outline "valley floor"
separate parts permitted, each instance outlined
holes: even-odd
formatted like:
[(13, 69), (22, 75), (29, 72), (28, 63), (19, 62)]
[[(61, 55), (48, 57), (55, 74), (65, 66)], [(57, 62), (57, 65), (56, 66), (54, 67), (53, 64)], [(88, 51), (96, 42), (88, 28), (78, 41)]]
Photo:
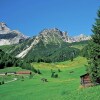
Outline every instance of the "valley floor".
[[(10, 82), (6, 84), (0, 85), (0, 100), (99, 100), (100, 96), (99, 92), (100, 90), (100, 86), (86, 88), (82, 88), (80, 84), (80, 76), (86, 73), (85, 70), (86, 69), (85, 66), (87, 64), (87, 60), (85, 58), (81, 57), (77, 57), (73, 62), (69, 61), (53, 63), (32, 63), (33, 66), (37, 69), (39, 69), (42, 74), (41, 75), (35, 74), (34, 73), (33, 78), (28, 78), (31, 76), (24, 76), (24, 78), (23, 80), (20, 78), (17, 80), (13, 82)], [(51, 78), (51, 68), (53, 72), (54, 70), (57, 75), (58, 73), (58, 78)], [(10, 68), (8, 69), (6, 69), (0, 70), (0, 73), (5, 72), (8, 70), (10, 70)], [(20, 70), (22, 69), (16, 68), (12, 68), (11, 67), (11, 71)], [(48, 80), (48, 82), (44, 82), (40, 79), (44, 78)], [(62, 72), (58, 72), (58, 69), (62, 70), (60, 71)], [(2, 80), (2, 77), (0, 76), (1, 77), (0, 80)], [(9, 75), (8, 77), (10, 77)]]

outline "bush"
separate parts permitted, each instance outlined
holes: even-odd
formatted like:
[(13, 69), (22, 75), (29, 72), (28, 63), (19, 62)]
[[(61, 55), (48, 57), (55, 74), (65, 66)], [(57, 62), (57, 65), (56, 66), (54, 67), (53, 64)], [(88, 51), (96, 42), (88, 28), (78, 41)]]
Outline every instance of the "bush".
[(58, 74), (54, 74), (56, 73), (54, 72), (53, 71), (51, 77), (54, 78), (58, 78)]
[(2, 84), (4, 84), (4, 81), (2, 81)]
[(58, 68), (58, 72), (61, 72), (60, 68), (59, 70)]
[(37, 72), (38, 74), (42, 74), (38, 68)]
[(2, 82), (0, 82), (0, 85), (2, 85)]

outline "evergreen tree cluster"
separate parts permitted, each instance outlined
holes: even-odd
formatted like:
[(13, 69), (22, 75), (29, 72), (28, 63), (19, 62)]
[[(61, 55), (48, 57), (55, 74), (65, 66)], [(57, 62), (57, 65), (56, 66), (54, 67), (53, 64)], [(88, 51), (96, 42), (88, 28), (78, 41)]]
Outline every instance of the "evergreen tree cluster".
[(14, 67), (12, 66), (16, 67), (20, 67), (24, 69), (31, 70), (34, 72), (37, 70), (33, 67), (32, 67), (30, 63), (25, 62), (25, 61), (14, 57), (6, 53), (0, 49), (0, 69), (2, 69), (8, 67)]
[(18, 59), (16, 58), (11, 56), (0, 49), (0, 69), (6, 67), (18, 66)]
[(81, 50), (80, 55), (87, 58), (89, 57), (89, 56), (88, 52), (89, 48), (88, 44)]
[(98, 16), (94, 25), (93, 26), (93, 30), (92, 28), (93, 35), (91, 36), (92, 38), (88, 46), (88, 55), (89, 63), (88, 61), (89, 64), (88, 69), (87, 67), (88, 71), (89, 75), (90, 73), (91, 78), (94, 83), (100, 83), (100, 8), (98, 11), (98, 15), (97, 13)]

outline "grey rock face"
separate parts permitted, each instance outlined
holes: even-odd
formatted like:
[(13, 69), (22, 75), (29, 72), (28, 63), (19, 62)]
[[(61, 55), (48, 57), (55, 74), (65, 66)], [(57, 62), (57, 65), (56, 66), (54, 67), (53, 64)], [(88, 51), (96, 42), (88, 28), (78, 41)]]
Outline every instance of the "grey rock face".
[(6, 24), (2, 22), (0, 22), (0, 34), (5, 34), (10, 31), (10, 27), (9, 29)]
[[(78, 36), (73, 37), (69, 37), (68, 34), (68, 33), (63, 31), (63, 32), (56, 28), (52, 28), (54, 29), (44, 29), (43, 32), (42, 30), (38, 36), (35, 36), (39, 38), (35, 39), (39, 41), (41, 40), (45, 45), (49, 43), (55, 43), (61, 45), (61, 42), (69, 42), (69, 43), (73, 42), (77, 42), (91, 39), (91, 38), (90, 36), (86, 36), (82, 34)], [(0, 45), (9, 45), (18, 43), (22, 40), (24, 40), (28, 38), (28, 37), (24, 35), (20, 32), (16, 30), (11, 30), (5, 23), (1, 22), (0, 23)]]
[(8, 45), (15, 44), (20, 42), (20, 40), (23, 40), (27, 38), (27, 36), (25, 36), (20, 32), (16, 30), (10, 30), (10, 28), (8, 28), (8, 27), (5, 23), (1, 22), (0, 25), (0, 45)]
[(92, 39), (91, 38), (90, 36), (85, 36), (84, 34), (80, 34), (79, 36), (72, 37), (68, 36), (68, 33), (63, 31), (63, 32), (56, 28), (52, 29), (46, 29), (40, 32), (40, 36), (38, 37), (42, 37), (45, 43), (47, 43), (51, 41), (51, 42), (55, 42), (55, 44), (58, 40), (58, 42), (62, 41), (71, 43), (74, 42), (78, 42), (88, 40)]
[(52, 28), (54, 29), (46, 29), (40, 32), (39, 38), (40, 36), (44, 42), (47, 43), (54, 42), (52, 43), (57, 43), (62, 42), (60, 41), (67, 42), (68, 41), (68, 37), (66, 32), (63, 32), (56, 28)]
[(73, 42), (78, 42), (88, 40), (92, 39), (91, 38), (91, 36), (87, 36), (83, 34), (79, 34), (81, 35), (70, 38), (70, 41)]

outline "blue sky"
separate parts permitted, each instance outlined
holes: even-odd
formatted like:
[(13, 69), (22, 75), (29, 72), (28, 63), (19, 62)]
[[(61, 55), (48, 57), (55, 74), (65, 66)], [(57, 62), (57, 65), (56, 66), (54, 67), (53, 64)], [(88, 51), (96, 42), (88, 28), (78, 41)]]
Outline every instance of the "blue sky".
[(53, 28), (55, 27), (61, 30), (62, 31), (67, 31), (70, 36), (74, 36), (83, 33), (86, 35), (88, 35), (92, 34), (91, 30), (92, 28), (92, 24), (96, 23), (95, 22), (95, 18), (98, 16), (96, 14), (98, 9), (100, 8), (100, 0), (0, 0), (0, 22), (4, 22), (12, 29), (16, 29), (28, 36), (33, 36), (39, 34), (40, 31), (46, 28)]

